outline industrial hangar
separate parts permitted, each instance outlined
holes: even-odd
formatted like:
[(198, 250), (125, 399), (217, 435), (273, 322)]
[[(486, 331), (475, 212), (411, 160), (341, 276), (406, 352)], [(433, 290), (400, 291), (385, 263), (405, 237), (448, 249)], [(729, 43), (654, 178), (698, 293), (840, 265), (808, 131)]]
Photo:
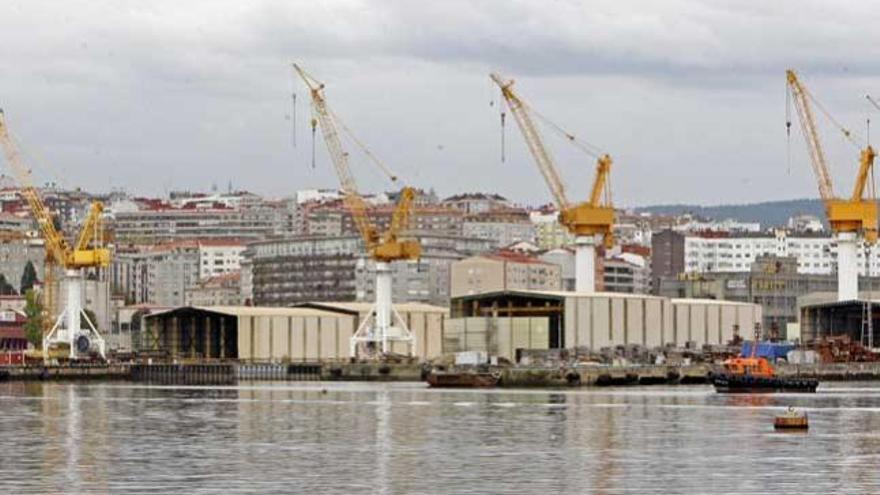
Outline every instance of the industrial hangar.
[[(215, 306), (202, 307), (185, 306), (151, 314), (145, 317), (145, 329), (140, 336), (133, 336), (138, 351), (162, 353), (173, 359), (230, 359), (259, 362), (301, 361), (305, 362), (346, 360), (350, 358), (349, 339), (372, 306), (368, 303), (304, 303), (296, 307)], [(441, 338), (448, 309), (424, 304), (411, 303), (394, 306), (416, 337), (415, 357), (428, 359), (442, 355)], [(392, 352), (408, 354), (407, 344), (395, 342)]]
[[(746, 338), (761, 319), (761, 308), (756, 304), (714, 300), (672, 299), (655, 296), (613, 293), (584, 293), (513, 290), (470, 295), (452, 298), (452, 316), (446, 308), (417, 303), (407, 303), (394, 306), (416, 337), (415, 356), (421, 359), (432, 359), (448, 353), (470, 350), (485, 351), (492, 355), (513, 359), (517, 349), (589, 348), (596, 350), (617, 345), (636, 344), (651, 347), (673, 344), (677, 346), (726, 343), (737, 330)], [(242, 306), (180, 307), (148, 315), (141, 335), (133, 337), (139, 351), (161, 352), (173, 359), (231, 359), (254, 362), (293, 361), (305, 362), (346, 360), (350, 358), (349, 339), (371, 308), (370, 303), (347, 302), (310, 302), (291, 307), (256, 307)], [(395, 341), (393, 351), (400, 354), (408, 353), (407, 344)]]
[(695, 299), (671, 299), (657, 296), (617, 293), (590, 293), (509, 290), (456, 297), (451, 302), (452, 313), (444, 337), (445, 349), (486, 351), (491, 354), (513, 359), (516, 349), (525, 347), (535, 349), (584, 347), (596, 350), (606, 347), (631, 344), (654, 347), (670, 344), (678, 346), (727, 343), (738, 330), (741, 336), (748, 337), (761, 319), (761, 306), (750, 303)]
[(860, 342), (870, 347), (875, 347), (880, 335), (880, 299), (876, 299), (877, 293), (873, 291), (861, 291), (857, 299), (845, 301), (837, 301), (837, 293), (829, 292), (818, 292), (799, 297), (798, 304), (801, 340), (806, 343), (820, 339), (847, 336), (854, 342)]

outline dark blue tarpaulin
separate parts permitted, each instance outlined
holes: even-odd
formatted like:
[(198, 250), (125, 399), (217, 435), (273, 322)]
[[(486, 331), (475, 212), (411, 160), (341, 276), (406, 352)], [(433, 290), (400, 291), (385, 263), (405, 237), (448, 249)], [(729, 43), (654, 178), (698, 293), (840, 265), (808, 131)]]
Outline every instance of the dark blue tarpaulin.
[[(781, 357), (786, 358), (788, 351), (792, 350), (796, 347), (794, 344), (783, 342), (759, 342), (756, 355), (758, 357), (762, 357), (773, 360)], [(742, 346), (741, 355), (747, 357), (751, 355), (752, 349), (752, 341), (744, 341)]]

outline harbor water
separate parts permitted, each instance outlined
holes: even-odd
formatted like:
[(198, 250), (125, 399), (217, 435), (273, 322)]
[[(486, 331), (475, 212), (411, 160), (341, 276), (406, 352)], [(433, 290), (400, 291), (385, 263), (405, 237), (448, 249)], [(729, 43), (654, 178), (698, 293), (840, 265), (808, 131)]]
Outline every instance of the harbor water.
[[(0, 384), (0, 429), (4, 441), (0, 454), (0, 492), (20, 494), (73, 493), (379, 493), (388, 494), (421, 493), (641, 493), (878, 493), (880, 485), (880, 385), (865, 383), (824, 383), (816, 394), (718, 395), (709, 386), (668, 386), (550, 390), (431, 390), (418, 383), (257, 382), (215, 387), (141, 386), (123, 382), (91, 383), (8, 382)], [(810, 414), (808, 433), (776, 433), (772, 418), (791, 405)]]

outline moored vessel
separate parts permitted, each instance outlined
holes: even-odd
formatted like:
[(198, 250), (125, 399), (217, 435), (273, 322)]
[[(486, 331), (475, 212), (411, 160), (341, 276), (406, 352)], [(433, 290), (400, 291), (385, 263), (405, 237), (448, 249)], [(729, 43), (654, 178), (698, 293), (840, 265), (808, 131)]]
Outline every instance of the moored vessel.
[(426, 380), (430, 387), (435, 388), (487, 388), (496, 386), (500, 380), (500, 373), (494, 372), (488, 372), (466, 371), (461, 372), (439, 371), (431, 371), (428, 375)]
[(817, 379), (798, 377), (781, 377), (777, 375), (773, 366), (767, 359), (756, 355), (760, 333), (760, 329), (756, 328), (755, 342), (748, 357), (742, 356), (728, 359), (723, 362), (723, 372), (715, 373), (710, 377), (716, 391), (720, 393), (760, 393), (791, 392), (814, 393), (819, 383)]

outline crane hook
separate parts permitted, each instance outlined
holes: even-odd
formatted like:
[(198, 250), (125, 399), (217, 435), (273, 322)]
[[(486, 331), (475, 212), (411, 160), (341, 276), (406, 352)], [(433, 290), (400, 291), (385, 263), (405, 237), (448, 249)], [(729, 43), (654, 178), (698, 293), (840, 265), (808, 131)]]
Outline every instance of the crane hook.
[(505, 118), (506, 114), (503, 110), (500, 112), (501, 132), (501, 162), (505, 164)]
[(316, 167), (315, 162), (316, 164), (315, 153), (315, 140), (317, 124), (317, 119), (313, 117), (311, 120), (312, 148), (312, 168), (315, 169)]

